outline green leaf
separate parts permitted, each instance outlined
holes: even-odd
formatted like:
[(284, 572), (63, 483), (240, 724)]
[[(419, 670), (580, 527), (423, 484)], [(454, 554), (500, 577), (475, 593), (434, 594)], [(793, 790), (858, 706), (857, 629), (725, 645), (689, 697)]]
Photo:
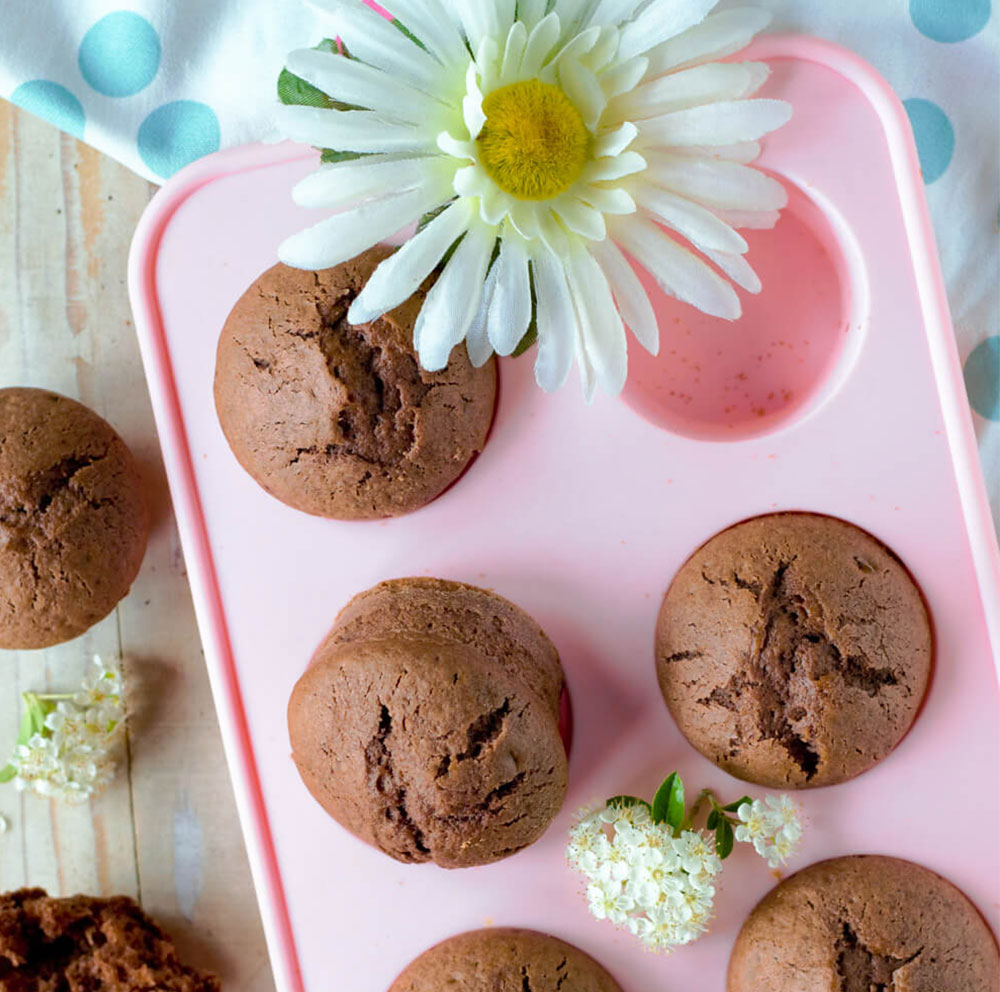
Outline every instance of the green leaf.
[(6, 784), (13, 780), (17, 774), (17, 770), (13, 765), (9, 764), (0, 770), (0, 784)]
[(365, 157), (369, 153), (362, 153), (343, 151), (337, 151), (330, 149), (321, 149), (321, 163), (326, 164), (356, 160)]
[(627, 795), (618, 795), (607, 800), (606, 805), (610, 807), (618, 806), (627, 808), (637, 806), (644, 806), (648, 809), (652, 808), (648, 802), (638, 797)]
[(744, 796), (739, 799), (721, 808), (728, 812), (736, 812), (743, 803), (750, 804), (754, 801), (748, 796)]
[(529, 265), (529, 286), (531, 297), (531, 320), (527, 331), (513, 352), (512, 357), (517, 358), (523, 355), (537, 342), (538, 336), (537, 311), (537, 298), (534, 277), (534, 266)]
[(40, 699), (35, 693), (27, 692), (22, 695), (26, 709), (25, 717), (22, 723), (21, 733), (23, 734), (30, 720), (30, 728), (27, 738), (23, 741), (19, 739), (19, 743), (26, 743), (35, 734), (43, 734), (45, 730), (45, 722), (47, 715), (56, 709), (56, 703)]
[(396, 17), (390, 22), (410, 40), (422, 49), (427, 51), (426, 46), (401, 22)]
[(653, 820), (658, 823), (666, 822), (674, 831), (678, 829), (683, 822), (685, 813), (684, 800), (684, 788), (679, 774), (674, 772), (664, 780), (657, 792), (652, 803), (652, 812)]
[(537, 323), (536, 317), (534, 315), (528, 330), (515, 349), (512, 353), (512, 357), (516, 358), (520, 357), (524, 354), (536, 343), (538, 338)]
[(708, 816), (706, 826), (709, 831), (715, 830), (719, 820), (719, 810), (713, 809)]
[[(323, 109), (350, 110), (362, 108), (331, 98), (324, 92), (288, 70), (284, 67), (278, 77), (277, 86), (278, 99), (284, 104), (317, 107)], [(326, 38), (313, 48), (316, 50), (340, 55), (346, 58), (351, 58), (346, 48), (340, 51), (335, 40)]]
[(734, 842), (734, 834), (732, 826), (729, 820), (724, 818), (720, 818), (716, 827), (715, 834), (715, 840), (716, 852), (721, 859), (727, 858), (733, 850)]
[(419, 233), (446, 209), (450, 204), (446, 203), (423, 215), (420, 219), (417, 226), (416, 233)]

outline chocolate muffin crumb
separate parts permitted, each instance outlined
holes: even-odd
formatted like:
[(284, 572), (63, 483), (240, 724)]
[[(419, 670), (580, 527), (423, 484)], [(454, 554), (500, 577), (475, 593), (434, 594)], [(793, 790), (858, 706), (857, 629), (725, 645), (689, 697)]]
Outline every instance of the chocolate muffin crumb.
[(0, 896), (0, 992), (149, 992), (219, 992), (221, 985), (216, 978), (182, 965), (168, 936), (130, 899), (122, 896), (105, 899), (82, 896), (51, 898), (42, 889), (24, 889)]

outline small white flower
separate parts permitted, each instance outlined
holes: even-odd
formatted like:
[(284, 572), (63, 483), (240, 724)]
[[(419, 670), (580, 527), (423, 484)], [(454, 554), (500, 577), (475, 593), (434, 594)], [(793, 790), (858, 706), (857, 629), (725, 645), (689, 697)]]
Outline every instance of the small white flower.
[(793, 853), (802, 835), (802, 826), (797, 807), (789, 797), (768, 795), (765, 799), (742, 804), (737, 811), (738, 818), (742, 821), (735, 831), (736, 840), (752, 843), (756, 852), (767, 861), (772, 869), (784, 863)]
[(351, 323), (369, 322), (406, 301), (457, 244), (421, 309), (414, 336), (422, 367), (440, 371), (463, 340), (475, 365), (514, 351), (531, 325), (533, 296), (538, 335), (536, 379), (546, 391), (560, 388), (576, 360), (588, 399), (598, 386), (616, 395), (625, 385), (628, 325), (639, 344), (656, 354), (659, 334), (654, 310), (625, 253), (641, 261), (665, 292), (719, 318), (737, 319), (742, 305), (732, 283), (753, 294), (761, 284), (745, 257), (749, 245), (736, 228), (772, 226), (787, 199), (782, 185), (749, 166), (761, 151), (757, 140), (789, 120), (791, 109), (784, 101), (752, 98), (770, 75), (764, 63), (717, 61), (741, 50), (768, 21), (768, 14), (750, 8), (711, 14), (718, 0), (396, 0), (391, 10), (419, 42), (415, 43), (358, 0), (315, 0), (353, 57), (312, 50), (292, 52), (287, 68), (351, 110), (292, 105), (278, 109), (286, 137), (358, 156), (322, 167), (295, 187), (295, 200), (302, 206), (341, 210), (328, 219), (286, 241), (278, 251), (284, 263), (308, 269), (333, 268), (431, 211), (437, 216), (377, 269), (348, 312)]

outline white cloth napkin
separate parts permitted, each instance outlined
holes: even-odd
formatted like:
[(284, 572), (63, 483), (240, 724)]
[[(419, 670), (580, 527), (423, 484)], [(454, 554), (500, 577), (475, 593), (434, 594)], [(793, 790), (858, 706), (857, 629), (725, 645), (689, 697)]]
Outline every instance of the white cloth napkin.
[[(46, 118), (152, 180), (160, 182), (188, 163), (219, 148), (275, 137), (270, 112), (275, 96), (275, 81), (288, 51), (317, 43), (327, 33), (320, 15), (298, 0), (5, 0), (0, 17), (0, 95)], [(985, 0), (757, 0), (774, 14), (774, 29), (815, 34), (839, 42), (869, 59), (889, 80), (906, 103), (916, 131), (995, 519), (1000, 522), (1000, 98), (1000, 18)]]

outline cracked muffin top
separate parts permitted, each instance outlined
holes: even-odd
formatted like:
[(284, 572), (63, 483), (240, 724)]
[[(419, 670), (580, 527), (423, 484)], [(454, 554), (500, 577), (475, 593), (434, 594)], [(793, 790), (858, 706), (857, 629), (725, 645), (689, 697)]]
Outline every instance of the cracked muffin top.
[(818, 787), (843, 782), (871, 768), (897, 745), (914, 721), (929, 680), (933, 653), (931, 625), (921, 594), (903, 564), (890, 550), (865, 532), (843, 521), (818, 515), (789, 513), (759, 517), (732, 527), (708, 541), (681, 568), (664, 598), (656, 628), (656, 663), (661, 692), (679, 728), (695, 748), (733, 776), (765, 786), (780, 788)]
[(434, 862), (446, 869), (487, 864), (515, 853), (538, 839), (561, 807), (567, 786), (567, 759), (559, 728), (559, 702), (564, 679), (555, 648), (534, 621), (516, 606), (490, 592), (453, 582), (418, 578), (388, 581), (358, 596), (344, 609), (294, 689), (289, 703), (288, 720), (294, 760), (305, 786), (333, 818), (361, 839), (402, 862)]
[(975, 907), (954, 885), (934, 873), (911, 862), (885, 856), (857, 855), (824, 861), (801, 870), (774, 888), (751, 913), (737, 938), (729, 963), (727, 992), (800, 992), (817, 989), (845, 992), (893, 992), (968, 992), (995, 988), (1000, 969), (1000, 956), (992, 933)]
[(237, 460), (266, 491), (287, 504), (311, 514), (343, 520), (375, 519), (406, 514), (428, 503), (454, 482), (485, 443), (494, 412), (496, 377), (494, 361), (479, 369), (471, 367), (464, 344), (456, 347), (445, 370), (431, 373), (419, 367), (413, 344), (414, 325), (430, 284), (423, 286), (399, 308), (368, 324), (354, 325), (347, 322), (347, 309), (391, 248), (377, 246), (334, 269), (312, 272), (276, 265), (261, 276), (234, 307), (223, 328), (218, 347), (214, 393), (220, 425)]
[(219, 992), (221, 985), (215, 977), (188, 967), (179, 961), (173, 942), (130, 898), (50, 897), (41, 889), (26, 889), (0, 895), (0, 992), (150, 992)]
[(143, 559), (148, 531), (148, 516), (141, 479), (129, 449), (109, 424), (82, 404), (49, 391), (24, 388), (0, 389), (0, 649), (40, 649), (75, 638), (106, 616), (128, 592)]
[(461, 934), (433, 947), (410, 964), (391, 986), (388, 992), (441, 992), (444, 988), (454, 992), (621, 992), (620, 987), (596, 961), (572, 945), (553, 937), (529, 930), (506, 928), (490, 928)]

